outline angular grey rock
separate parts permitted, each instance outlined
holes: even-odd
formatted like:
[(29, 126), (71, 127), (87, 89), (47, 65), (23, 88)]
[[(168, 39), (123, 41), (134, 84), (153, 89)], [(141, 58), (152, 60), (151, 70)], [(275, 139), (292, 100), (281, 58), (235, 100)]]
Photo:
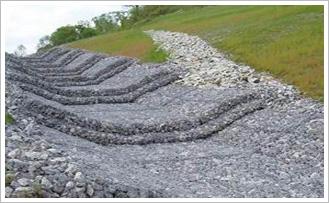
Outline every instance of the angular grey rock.
[(253, 77), (248, 77), (248, 81), (252, 83), (259, 83), (260, 81), (261, 80), (257, 77), (251, 76)]
[(29, 186), (31, 182), (31, 180), (26, 178), (20, 178), (22, 179), (18, 179), (17, 181), (19, 185), (25, 187), (25, 186)]
[(11, 140), (18, 141), (22, 141), (22, 137), (18, 135), (14, 135), (10, 137)]
[(8, 159), (7, 165), (5, 165), (9, 168), (8, 169), (12, 170), (19, 171), (23, 172), (28, 170), (28, 168), (29, 164), (26, 162), (22, 161), (18, 159), (10, 159), (9, 161)]
[(43, 177), (41, 181), (41, 185), (42, 185), (44, 189), (48, 190), (52, 188), (53, 186), (51, 182), (45, 177)]
[(75, 175), (76, 171), (77, 173), (78, 167), (76, 165), (69, 163), (67, 169), (66, 168), (65, 173)]
[[(49, 148), (49, 144), (43, 140), (35, 142), (34, 146), (33, 151), (42, 152), (45, 154), (47, 154), (46, 150)], [(32, 129), (35, 130), (35, 129), (36, 128)]]
[(62, 153), (62, 151), (58, 149), (51, 148), (46, 151), (48, 151), (53, 154), (56, 154), (57, 155)]
[(17, 158), (20, 154), (21, 153), (20, 149), (16, 149), (7, 154), (7, 156), (13, 159)]
[(73, 188), (74, 188), (75, 185), (74, 182), (70, 181), (68, 182), (67, 183), (65, 187), (68, 191), (69, 190)]
[(43, 178), (43, 176), (39, 175), (38, 175), (34, 177), (34, 182), (38, 184), (41, 184), (41, 182)]
[(14, 190), (10, 187), (6, 187), (5, 190), (5, 197), (8, 198), (10, 197), (13, 191)]
[(67, 160), (66, 157), (55, 157), (57, 158), (50, 159), (50, 164), (54, 164), (53, 165), (59, 164), (66, 161)]
[(45, 172), (44, 173), (48, 175), (51, 175), (56, 174), (61, 172), (57, 169), (57, 168), (52, 165), (48, 166), (41, 167), (41, 170)]
[(12, 197), (21, 198), (29, 198), (34, 197), (34, 192), (33, 188), (29, 187), (20, 187), (16, 188), (12, 194)]
[(92, 197), (94, 193), (94, 191), (93, 187), (89, 184), (87, 186), (86, 192), (89, 197)]
[(85, 190), (86, 192), (86, 188), (84, 187), (76, 187), (75, 190), (79, 198), (83, 198), (86, 197)]
[(83, 182), (84, 181), (84, 177), (82, 173), (81, 172), (77, 172), (74, 177), (74, 180), (77, 182)]
[(29, 159), (32, 160), (44, 160), (48, 158), (48, 154), (46, 152), (42, 152), (28, 151), (29, 152), (25, 152), (24, 155), (25, 156)]

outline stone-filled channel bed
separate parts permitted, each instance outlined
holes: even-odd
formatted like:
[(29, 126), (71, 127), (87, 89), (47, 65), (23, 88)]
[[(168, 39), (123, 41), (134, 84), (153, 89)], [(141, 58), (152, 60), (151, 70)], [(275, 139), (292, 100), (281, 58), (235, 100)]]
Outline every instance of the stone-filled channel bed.
[[(191, 64), (175, 62), (175, 57), (162, 64), (143, 64), (136, 59), (120, 56), (111, 56), (63, 47), (56, 47), (44, 53), (26, 57), (17, 57), (6, 53), (6, 110), (14, 116), (16, 123), (6, 127), (6, 180), (12, 178), (6, 185), (6, 197), (188, 197), (323, 197), (323, 104), (300, 96), (294, 92), (289, 94), (274, 85), (253, 79), (235, 78), (236, 85), (219, 85), (214, 84), (203, 87), (186, 82), (191, 75)], [(163, 32), (148, 32), (155, 38), (169, 33)], [(259, 77), (256, 73), (251, 78)], [(185, 38), (190, 36), (176, 35)]]

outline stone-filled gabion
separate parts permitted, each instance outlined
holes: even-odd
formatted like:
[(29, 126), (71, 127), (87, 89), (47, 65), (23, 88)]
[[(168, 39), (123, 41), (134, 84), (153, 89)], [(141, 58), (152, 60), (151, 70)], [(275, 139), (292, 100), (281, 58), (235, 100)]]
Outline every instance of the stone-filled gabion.
[(169, 61), (162, 64), (142, 64), (136, 59), (125, 57), (111, 56), (63, 47), (56, 47), (44, 53), (26, 57), (16, 57), (6, 53), (6, 111), (14, 116), (15, 123), (6, 127), (6, 197), (323, 197), (323, 104), (303, 97), (294, 88), (280, 82), (265, 74), (256, 73), (252, 68), (234, 63), (196, 36), (162, 31), (149, 31), (150, 36), (164, 49), (171, 53)]

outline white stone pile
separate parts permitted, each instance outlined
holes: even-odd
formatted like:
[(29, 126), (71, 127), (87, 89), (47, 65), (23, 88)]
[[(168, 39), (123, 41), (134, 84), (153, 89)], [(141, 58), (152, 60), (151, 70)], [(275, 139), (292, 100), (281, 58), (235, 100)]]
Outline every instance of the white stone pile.
[(170, 53), (169, 63), (177, 64), (188, 71), (184, 77), (176, 82), (181, 84), (202, 87), (216, 86), (223, 87), (244, 87), (257, 88), (257, 87), (274, 89), (278, 93), (285, 96), (289, 96), (296, 95), (298, 91), (292, 86), (283, 83), (266, 73), (258, 73), (248, 65), (238, 64), (234, 62), (214, 48), (209, 45), (208, 43), (197, 36), (193, 36), (183, 33), (164, 31), (158, 31), (150, 30), (145, 32), (160, 46), (158, 47)]

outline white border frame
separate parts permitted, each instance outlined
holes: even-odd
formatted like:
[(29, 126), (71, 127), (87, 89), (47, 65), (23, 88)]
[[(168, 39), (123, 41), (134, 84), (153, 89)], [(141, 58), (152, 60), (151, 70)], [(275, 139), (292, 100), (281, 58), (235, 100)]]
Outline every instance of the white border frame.
[(60, 4), (65, 5), (73, 5), (79, 3), (79, 5), (176, 5), (256, 5), (324, 5), (324, 75), (325, 79), (324, 86), (324, 198), (123, 198), (119, 199), (103, 198), (62, 198), (58, 199), (52, 198), (5, 198), (5, 132), (5, 82), (5, 42), (5, 31), (1, 29), (1, 87), (1, 158), (1, 202), (92, 202), (172, 202), (284, 202), (328, 202), (328, 1), (1, 1), (1, 28), (5, 27), (6, 27), (5, 10), (5, 6), (24, 5), (56, 5)]

